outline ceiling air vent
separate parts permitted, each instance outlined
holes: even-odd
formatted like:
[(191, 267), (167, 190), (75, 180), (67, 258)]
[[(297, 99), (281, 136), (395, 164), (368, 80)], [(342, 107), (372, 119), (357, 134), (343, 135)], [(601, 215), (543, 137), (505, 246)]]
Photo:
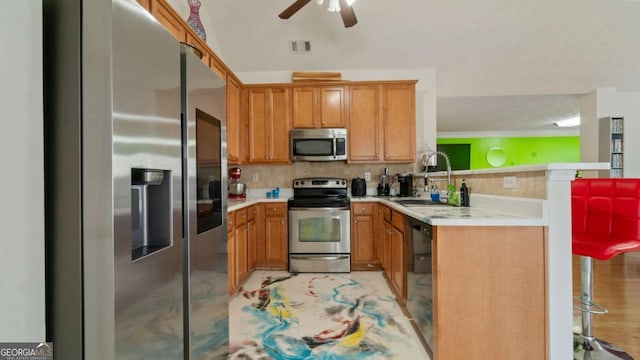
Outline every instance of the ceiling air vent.
[(306, 40), (290, 40), (289, 43), (290, 53), (295, 54), (310, 54), (311, 52), (311, 45), (310, 41)]

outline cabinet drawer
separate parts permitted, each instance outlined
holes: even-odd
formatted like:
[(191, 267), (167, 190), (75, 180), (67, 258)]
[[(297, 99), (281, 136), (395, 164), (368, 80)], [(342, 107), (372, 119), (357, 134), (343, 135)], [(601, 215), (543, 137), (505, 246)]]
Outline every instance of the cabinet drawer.
[(389, 207), (384, 206), (382, 207), (383, 217), (385, 221), (391, 222), (391, 210)]
[(400, 212), (392, 211), (392, 221), (391, 221), (394, 227), (403, 232), (404, 232), (404, 214), (403, 216)]
[(228, 231), (229, 233), (234, 231), (235, 229), (235, 211), (233, 212), (228, 212), (227, 221), (228, 221), (227, 223)]
[(287, 204), (285, 203), (268, 203), (266, 204), (265, 205), (265, 214), (266, 216), (275, 215), (285, 215), (287, 211)]
[(253, 205), (254, 206), (249, 207), (247, 211), (247, 220), (250, 221), (256, 218), (257, 214), (257, 206)]
[(246, 223), (247, 219), (247, 210), (246, 208), (244, 209), (237, 210), (235, 211), (236, 215), (236, 227), (239, 226), (243, 225)]
[(353, 216), (360, 215), (373, 215), (374, 203), (361, 203), (357, 202), (359, 203), (352, 203), (351, 209), (352, 213), (351, 215)]

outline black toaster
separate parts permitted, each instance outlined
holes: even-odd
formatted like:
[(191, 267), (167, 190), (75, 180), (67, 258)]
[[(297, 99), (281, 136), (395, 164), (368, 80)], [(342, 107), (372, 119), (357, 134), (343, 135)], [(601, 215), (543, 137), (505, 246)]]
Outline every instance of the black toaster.
[(353, 178), (351, 184), (351, 195), (355, 197), (356, 196), (366, 196), (366, 183), (365, 179), (359, 178)]

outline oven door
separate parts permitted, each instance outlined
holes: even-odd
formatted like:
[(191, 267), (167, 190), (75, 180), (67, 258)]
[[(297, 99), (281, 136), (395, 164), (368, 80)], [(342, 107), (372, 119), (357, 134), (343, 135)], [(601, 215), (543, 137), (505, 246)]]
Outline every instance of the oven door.
[(347, 208), (293, 208), (289, 210), (289, 253), (304, 254), (350, 254), (350, 210)]

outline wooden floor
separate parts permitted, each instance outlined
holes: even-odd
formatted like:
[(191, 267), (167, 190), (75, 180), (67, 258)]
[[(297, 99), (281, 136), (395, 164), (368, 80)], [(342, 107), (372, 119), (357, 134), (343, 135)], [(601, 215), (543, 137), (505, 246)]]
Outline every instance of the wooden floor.
[[(608, 309), (610, 314), (593, 316), (593, 332), (596, 337), (611, 343), (624, 350), (635, 359), (640, 360), (640, 252), (630, 252), (615, 257), (607, 261), (594, 260), (594, 300)], [(574, 296), (578, 296), (580, 292), (580, 262), (578, 256), (573, 256), (573, 282)]]

